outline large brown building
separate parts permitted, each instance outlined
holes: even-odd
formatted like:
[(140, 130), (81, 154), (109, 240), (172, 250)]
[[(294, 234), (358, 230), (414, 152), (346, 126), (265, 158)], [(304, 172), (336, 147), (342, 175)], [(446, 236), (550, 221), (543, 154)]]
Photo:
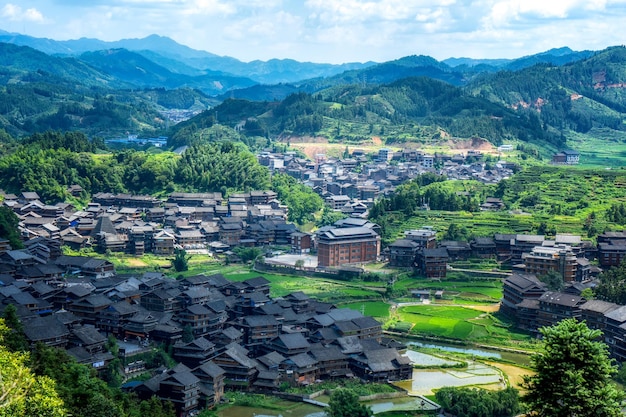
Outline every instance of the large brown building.
[(380, 237), (376, 232), (369, 228), (365, 227), (350, 227), (346, 228), (334, 228), (321, 232), (317, 235), (318, 245), (318, 265), (324, 267), (329, 267), (375, 261), (380, 253)]
[(577, 259), (569, 247), (549, 247), (537, 246), (529, 253), (522, 254), (523, 268), (524, 272), (538, 276), (544, 275), (551, 271), (559, 272), (565, 282), (571, 282), (576, 280), (576, 273), (578, 264)]

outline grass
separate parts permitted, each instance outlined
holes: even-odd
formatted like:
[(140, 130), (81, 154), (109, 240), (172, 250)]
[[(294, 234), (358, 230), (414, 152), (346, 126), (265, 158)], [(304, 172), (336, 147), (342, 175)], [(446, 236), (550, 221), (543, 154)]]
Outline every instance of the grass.
[(240, 266), (239, 269), (235, 269), (228, 272), (223, 272), (224, 276), (229, 279), (235, 281), (243, 281), (247, 279), (261, 275), (271, 282), (271, 290), (270, 295), (273, 297), (280, 297), (296, 291), (302, 291), (308, 295), (317, 298), (322, 301), (337, 303), (342, 301), (351, 300), (380, 300), (381, 296), (380, 292), (365, 288), (357, 283), (338, 281), (328, 279), (274, 274), (262, 273), (246, 270)]
[(389, 318), (389, 304), (380, 301), (374, 302), (362, 302), (343, 304), (339, 305), (339, 307), (345, 307), (359, 311), (362, 311), (365, 315), (383, 319)]
[(399, 322), (413, 324), (409, 333), (435, 337), (464, 340), (474, 342), (504, 345), (531, 340), (529, 336), (511, 330), (509, 323), (504, 321), (497, 315), (486, 313), (482, 311), (466, 307), (439, 305), (419, 305), (402, 307), (398, 308), (397, 314)]
[(432, 280), (424, 278), (417, 278), (406, 276), (399, 279), (394, 285), (394, 291), (403, 292), (408, 295), (409, 289), (429, 289), (433, 291), (440, 290), (444, 290), (444, 299), (457, 303), (494, 303), (499, 302), (502, 296), (502, 281), (498, 279), (489, 279), (471, 278), (461, 272), (450, 272), (448, 277), (441, 280)]

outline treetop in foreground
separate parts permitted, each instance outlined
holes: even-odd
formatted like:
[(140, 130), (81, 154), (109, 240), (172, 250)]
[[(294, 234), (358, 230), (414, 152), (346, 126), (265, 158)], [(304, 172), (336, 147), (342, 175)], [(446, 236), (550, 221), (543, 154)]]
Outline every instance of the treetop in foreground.
[(616, 367), (608, 355), (608, 347), (599, 339), (602, 333), (598, 330), (589, 329), (586, 324), (575, 319), (566, 319), (553, 326), (541, 328), (540, 331), (543, 336), (542, 348), (530, 358), (536, 375), (524, 376), (523, 386), (527, 391), (523, 398), (529, 409), (529, 416), (546, 417), (578, 417), (621, 416), (621, 402), (624, 396), (611, 381), (611, 377), (616, 371)]
[(349, 389), (339, 388), (332, 392), (329, 402), (328, 414), (332, 417), (371, 417), (373, 414), (370, 408), (364, 405), (359, 403), (359, 398), (356, 393)]

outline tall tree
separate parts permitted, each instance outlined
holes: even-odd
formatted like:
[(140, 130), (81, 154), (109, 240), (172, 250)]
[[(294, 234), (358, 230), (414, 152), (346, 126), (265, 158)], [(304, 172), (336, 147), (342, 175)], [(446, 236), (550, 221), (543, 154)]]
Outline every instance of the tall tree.
[(539, 280), (546, 284), (551, 291), (559, 291), (563, 289), (564, 285), (563, 276), (558, 271), (550, 270), (545, 275), (539, 276)]
[(332, 417), (370, 417), (373, 415), (372, 410), (368, 407), (359, 403), (358, 395), (351, 390), (339, 388), (334, 391), (331, 395), (329, 403), (328, 414)]
[(626, 260), (623, 260), (619, 266), (613, 267), (599, 275), (600, 282), (594, 290), (596, 297), (601, 300), (612, 302), (618, 304), (626, 304)]
[(0, 238), (8, 239), (10, 246), (11, 244), (12, 249), (19, 249), (23, 247), (23, 245), (20, 239), (20, 236), (18, 228), (19, 220), (17, 216), (10, 208), (6, 206), (2, 206), (0, 209)]
[(188, 262), (190, 257), (188, 257), (186, 251), (183, 249), (177, 249), (175, 253), (175, 258), (172, 260), (172, 264), (174, 268), (177, 272), (181, 272), (189, 270), (188, 269)]
[(575, 319), (566, 319), (553, 326), (539, 329), (543, 337), (542, 348), (530, 358), (536, 374), (524, 376), (523, 388), (528, 391), (521, 399), (527, 404), (532, 416), (543, 417), (574, 417), (621, 416), (621, 402), (624, 396), (611, 381), (611, 377), (617, 370), (609, 357), (607, 346), (599, 340), (602, 333), (598, 330), (590, 330), (586, 324)]

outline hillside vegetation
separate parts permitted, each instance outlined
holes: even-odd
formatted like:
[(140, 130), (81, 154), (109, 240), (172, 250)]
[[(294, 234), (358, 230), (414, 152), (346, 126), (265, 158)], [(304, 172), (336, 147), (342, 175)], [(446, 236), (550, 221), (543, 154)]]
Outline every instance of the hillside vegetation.
[[(405, 230), (415, 229), (428, 225), (440, 232), (440, 238), (446, 240), (468, 240), (474, 237), (491, 236), (496, 233), (533, 233), (551, 235), (558, 233), (575, 233), (591, 238), (604, 231), (623, 228), (626, 223), (626, 174), (621, 170), (606, 170), (576, 169), (546, 166), (530, 166), (508, 180), (501, 181), (498, 185), (486, 185), (473, 181), (441, 181), (445, 178), (425, 174), (399, 187), (393, 196), (379, 200), (371, 210), (370, 219), (380, 224), (383, 230), (383, 239), (388, 243), (400, 237)], [(485, 198), (494, 196), (502, 199), (506, 207), (503, 211), (479, 211), (479, 205)], [(423, 202), (427, 202), (432, 210), (422, 210), (419, 205)], [(459, 192), (468, 193), (467, 197)]]

